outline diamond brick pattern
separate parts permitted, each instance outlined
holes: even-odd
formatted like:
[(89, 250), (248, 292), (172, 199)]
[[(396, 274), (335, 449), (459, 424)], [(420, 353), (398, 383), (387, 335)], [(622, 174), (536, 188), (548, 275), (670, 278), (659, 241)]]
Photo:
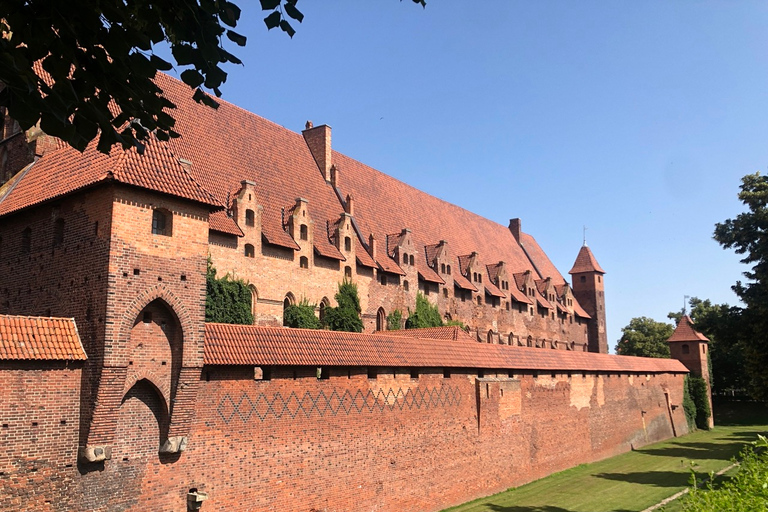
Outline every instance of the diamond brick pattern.
[(396, 410), (428, 409), (458, 407), (461, 402), (461, 393), (457, 386), (437, 386), (427, 388), (393, 388), (363, 391), (359, 389), (355, 391), (334, 389), (329, 393), (324, 390), (314, 393), (307, 391), (302, 394), (293, 392), (286, 396), (278, 392), (271, 395), (260, 393), (254, 397), (244, 393), (238, 397), (233, 397), (228, 393), (223, 396), (216, 409), (220, 418), (227, 424), (237, 420), (246, 422), (255, 417), (263, 422), (271, 417), (277, 419), (293, 419), (298, 416), (309, 417), (315, 415), (322, 416), (331, 416), (370, 413), (384, 413)]

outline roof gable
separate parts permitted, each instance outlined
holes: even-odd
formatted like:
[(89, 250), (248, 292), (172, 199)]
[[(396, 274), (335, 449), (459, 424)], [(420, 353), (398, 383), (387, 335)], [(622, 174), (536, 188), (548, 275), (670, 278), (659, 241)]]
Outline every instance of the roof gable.
[(673, 333), (667, 341), (670, 342), (709, 342), (708, 338), (696, 330), (691, 319), (688, 315), (684, 315), (681, 319)]
[(605, 272), (600, 266), (590, 249), (585, 245), (583, 245), (579, 252), (572, 268), (569, 272), (569, 274), (574, 274), (588, 272), (596, 272), (601, 274), (605, 274)]

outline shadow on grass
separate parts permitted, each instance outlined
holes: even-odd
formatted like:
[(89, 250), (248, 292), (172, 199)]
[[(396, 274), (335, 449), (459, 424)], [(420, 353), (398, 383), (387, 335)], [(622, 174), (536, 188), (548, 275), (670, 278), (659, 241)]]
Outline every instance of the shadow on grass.
[(639, 449), (635, 452), (650, 455), (687, 459), (708, 459), (729, 460), (738, 454), (746, 443), (757, 439), (757, 432), (742, 432), (744, 433), (733, 434), (727, 437), (729, 442), (721, 443), (683, 442), (676, 443), (671, 446), (660, 448), (655, 448)]
[[(493, 504), (487, 504), (488, 510), (495, 512), (573, 512), (568, 509), (552, 506), (505, 506)], [(621, 509), (613, 512), (632, 512), (630, 511)]]
[(768, 424), (768, 403), (746, 400), (729, 400), (722, 397), (713, 397), (714, 419), (716, 425), (723, 426), (762, 425)]
[(596, 474), (595, 477), (616, 481), (620, 481), (656, 487), (686, 487), (689, 483), (690, 475), (686, 472), (660, 471), (646, 471), (648, 472), (620, 473), (608, 473)]

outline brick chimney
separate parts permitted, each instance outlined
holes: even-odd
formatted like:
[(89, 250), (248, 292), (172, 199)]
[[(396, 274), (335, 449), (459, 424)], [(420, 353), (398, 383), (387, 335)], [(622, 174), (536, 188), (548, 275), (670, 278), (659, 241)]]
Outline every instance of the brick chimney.
[(352, 197), (348, 194), (345, 201), (346, 205), (345, 210), (349, 215), (354, 216), (354, 202)]
[(311, 121), (307, 121), (306, 128), (302, 133), (309, 149), (321, 172), (325, 180), (330, 183), (332, 181), (331, 170), (332, 165), (331, 136), (331, 127), (324, 125), (314, 127)]
[(518, 243), (520, 242), (521, 230), (521, 218), (515, 218), (510, 220), (509, 225), (509, 229)]
[(373, 234), (371, 233), (369, 237), (369, 244), (370, 254), (375, 261), (377, 258), (377, 242)]

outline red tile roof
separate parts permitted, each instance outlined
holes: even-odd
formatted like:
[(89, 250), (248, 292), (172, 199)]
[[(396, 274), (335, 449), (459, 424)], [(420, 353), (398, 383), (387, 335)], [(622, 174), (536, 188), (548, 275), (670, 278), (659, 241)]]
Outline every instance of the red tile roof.
[(390, 273), (399, 275), (403, 276), (407, 274), (401, 269), (401, 268), (393, 259), (386, 255), (379, 255), (377, 259), (378, 264), (382, 270)]
[(501, 298), (505, 298), (506, 296), (505, 294), (500, 291), (496, 285), (489, 281), (490, 282), (484, 283), (484, 285), (485, 291), (492, 296), (498, 297)]
[(586, 319), (590, 319), (591, 317), (575, 299), (574, 298), (573, 305), (574, 314), (578, 316)]
[(136, 149), (123, 150), (116, 145), (108, 155), (99, 152), (94, 141), (81, 153), (68, 146), (47, 153), (27, 169), (12, 186), (5, 189), (6, 193), (0, 199), (0, 217), (17, 211), (100, 183), (117, 182), (148, 189), (187, 199), (210, 206), (214, 210), (224, 208), (223, 204), (197, 182), (178, 161), (167, 145), (152, 137), (147, 143), (143, 155), (139, 155)]
[(208, 365), (279, 365), (433, 367), (511, 369), (549, 371), (586, 371), (652, 373), (688, 373), (687, 369), (678, 360), (540, 349), (459, 341), (446, 343), (439, 340), (415, 338), (386, 334), (366, 334), (312, 330), (208, 323), (205, 327), (205, 348), (204, 363)]
[(0, 315), (0, 360), (86, 360), (87, 358), (73, 318), (58, 318)]
[(605, 275), (605, 271), (600, 266), (590, 249), (585, 244), (580, 250), (572, 268), (569, 272), (569, 274), (573, 274), (585, 272), (597, 272)]
[(374, 260), (366, 250), (362, 243), (356, 237), (354, 241), (355, 245), (355, 253), (357, 262), (361, 265), (367, 267), (371, 268), (375, 268), (378, 266)]
[(542, 307), (548, 309), (552, 309), (553, 307), (551, 303), (537, 290), (535, 290), (535, 296), (538, 304)]
[(440, 284), (445, 284), (445, 282), (440, 276), (434, 269), (428, 265), (427, 260), (420, 256), (416, 256), (416, 264), (418, 271), (418, 273), (422, 280), (429, 282)]
[(413, 338), (419, 338), (436, 340), (463, 341), (476, 342), (475, 337), (467, 332), (459, 326), (445, 326), (443, 327), (420, 328), (414, 329), (405, 329), (390, 331), (378, 332), (375, 334), (408, 337)]
[(710, 340), (694, 328), (692, 319), (688, 315), (684, 315), (681, 319), (673, 333), (667, 341), (670, 342), (698, 342), (700, 341), (707, 342)]
[(210, 213), (209, 220), (209, 226), (211, 230), (213, 230), (238, 236), (244, 236), (244, 234), (233, 218), (228, 216), (224, 210)]
[(459, 272), (455, 272), (453, 275), (454, 283), (458, 287), (463, 289), (472, 291), (477, 292), (478, 290), (474, 285)]
[(565, 280), (553, 264), (546, 255), (537, 242), (531, 235), (525, 233), (521, 233), (520, 244), (524, 249), (524, 251), (529, 258), (540, 277), (543, 278), (551, 277), (553, 283), (557, 285), (565, 283)]

